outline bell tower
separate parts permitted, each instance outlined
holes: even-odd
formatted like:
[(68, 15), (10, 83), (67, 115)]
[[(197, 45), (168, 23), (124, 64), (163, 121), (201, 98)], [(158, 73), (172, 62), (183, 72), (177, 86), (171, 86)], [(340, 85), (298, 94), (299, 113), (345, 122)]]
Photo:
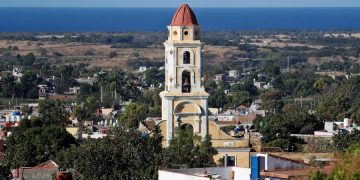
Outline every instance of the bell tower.
[(194, 133), (204, 137), (208, 134), (208, 116), (207, 111), (208, 105), (208, 98), (209, 94), (205, 92), (203, 85), (202, 86), (201, 57), (202, 44), (200, 41), (200, 28), (195, 15), (191, 8), (187, 4), (183, 4), (178, 8), (173, 17), (171, 24), (167, 27), (169, 32), (168, 39), (164, 42), (165, 50), (165, 90), (160, 93), (162, 101), (162, 119), (166, 121), (166, 136), (167, 144), (174, 136), (174, 130), (177, 128), (191, 127)]

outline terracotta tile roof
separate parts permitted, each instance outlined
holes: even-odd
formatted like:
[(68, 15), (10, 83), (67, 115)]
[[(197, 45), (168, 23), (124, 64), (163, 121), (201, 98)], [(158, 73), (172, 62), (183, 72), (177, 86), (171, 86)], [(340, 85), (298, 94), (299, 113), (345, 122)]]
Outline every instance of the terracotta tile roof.
[(75, 100), (77, 96), (75, 95), (63, 95), (55, 94), (57, 95), (53, 94), (50, 94), (52, 95), (48, 95), (48, 98), (52, 100)]
[(241, 123), (242, 124), (252, 124), (253, 122), (256, 118), (256, 114), (249, 114), (247, 115), (239, 115), (235, 116), (235, 121), (237, 121)]
[(172, 21), (170, 25), (173, 26), (189, 26), (198, 25), (197, 19), (194, 13), (190, 7), (186, 4), (182, 4), (177, 10), (174, 15)]
[(278, 170), (266, 171), (260, 172), (260, 174), (261, 176), (279, 178), (284, 179), (288, 179), (292, 177), (301, 176), (307, 176), (310, 172), (314, 172), (319, 171), (326, 174), (330, 174), (333, 169), (335, 168), (336, 164), (334, 163), (330, 163), (330, 164), (325, 166), (321, 169), (319, 168), (311, 167), (300, 169), (294, 169)]
[(264, 147), (263, 149), (262, 147), (262, 152), (285, 152), (279, 147)]
[(302, 176), (306, 176), (311, 172), (319, 170), (320, 169), (314, 168), (305, 168), (303, 169), (292, 169), (280, 170), (266, 171), (260, 172), (260, 174), (261, 176), (277, 178), (286, 179), (288, 179), (292, 177)]
[(256, 119), (256, 115), (254, 114), (249, 114), (247, 115), (236, 115), (234, 116), (234, 120), (232, 121), (221, 120), (219, 121), (213, 121), (217, 124), (222, 125), (229, 125), (246, 124), (252, 124), (255, 119)]
[(248, 107), (242, 104), (240, 105), (234, 109), (238, 109), (236, 110), (240, 109), (238, 110), (243, 109), (247, 109)]
[(37, 168), (41, 167), (42, 168), (58, 168), (58, 166), (54, 161), (50, 160), (48, 161), (35, 166), (33, 167)]
[(297, 163), (304, 164), (304, 165), (308, 165), (309, 164), (305, 164), (304, 161), (301, 159), (302, 160), (298, 159), (292, 159), (277, 155), (273, 154), (268, 154), (269, 156), (273, 156), (272, 157), (281, 159), (294, 162)]

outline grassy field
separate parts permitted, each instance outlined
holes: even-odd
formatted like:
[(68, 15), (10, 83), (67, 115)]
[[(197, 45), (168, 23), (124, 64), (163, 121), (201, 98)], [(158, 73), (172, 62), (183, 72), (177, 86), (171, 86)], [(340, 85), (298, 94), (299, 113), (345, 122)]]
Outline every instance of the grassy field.
[[(15, 46), (19, 49), (16, 53), (23, 55), (30, 53), (34, 53), (38, 57), (47, 59), (48, 63), (57, 65), (66, 64), (77, 64), (82, 63), (92, 67), (100, 67), (106, 69), (117, 67), (124, 68), (129, 68), (129, 64), (136, 62), (143, 61), (154, 62), (160, 65), (164, 62), (164, 47), (159, 42), (155, 42), (149, 45), (145, 48), (112, 48), (111, 45), (104, 44), (50, 41), (45, 40), (37, 41), (5, 40), (0, 40), (0, 48), (6, 48), (10, 46)], [(258, 47), (253, 54), (275, 54), (272, 56), (251, 58), (255, 60), (265, 60), (270, 59), (277, 60), (285, 57), (278, 54), (288, 51), (284, 48), (300, 48), (305, 47), (310, 50), (298, 51), (301, 53), (305, 53), (317, 51), (325, 47), (324, 45), (310, 44), (292, 41), (293, 37), (297, 35), (290, 36), (281, 34), (263, 37), (253, 36), (235, 36), (235, 38), (246, 38), (251, 39), (250, 45)], [(244, 57), (247, 52), (239, 50), (235, 43), (232, 46), (208, 45), (205, 38), (204, 43), (203, 55), (204, 63), (215, 65), (221, 62), (232, 61), (244, 61), (248, 58)], [(344, 57), (340, 56), (326, 56), (318, 57), (306, 54), (307, 62), (314, 65), (318, 65), (330, 60), (339, 61), (344, 61)], [(360, 57), (346, 57), (346, 59), (355, 62), (360, 62)], [(146, 36), (154, 38), (151, 35), (145, 34), (141, 36), (140, 40), (146, 40)], [(108, 57), (111, 52), (116, 52), (117, 56), (112, 58)], [(57, 53), (61, 56), (53, 55)]]

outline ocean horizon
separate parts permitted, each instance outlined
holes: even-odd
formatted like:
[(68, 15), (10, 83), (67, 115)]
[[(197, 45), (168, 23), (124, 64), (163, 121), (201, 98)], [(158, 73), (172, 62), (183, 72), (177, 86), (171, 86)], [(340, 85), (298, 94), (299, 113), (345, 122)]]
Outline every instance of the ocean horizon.
[[(111, 32), (134, 31), (167, 31), (166, 27), (171, 21), (174, 12), (177, 8), (29, 8), (7, 7), (0, 7), (0, 32)], [(360, 30), (359, 16), (360, 14), (360, 8), (356, 7), (350, 8), (193, 8), (199, 23), (203, 31), (254, 30), (321, 30), (325, 31), (342, 30)]]

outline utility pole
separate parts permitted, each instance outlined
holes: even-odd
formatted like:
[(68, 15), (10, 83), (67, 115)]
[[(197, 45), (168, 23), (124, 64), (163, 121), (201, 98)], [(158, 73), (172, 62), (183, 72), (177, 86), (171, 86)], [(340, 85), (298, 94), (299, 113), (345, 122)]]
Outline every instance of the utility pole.
[(114, 89), (115, 95), (115, 100), (117, 100), (117, 95), (116, 82), (115, 84), (115, 91)]
[(101, 83), (101, 90), (100, 88), (101, 94), (101, 102), (103, 102), (103, 88)]
[(289, 55), (287, 58), (287, 72), (289, 72), (290, 60)]

